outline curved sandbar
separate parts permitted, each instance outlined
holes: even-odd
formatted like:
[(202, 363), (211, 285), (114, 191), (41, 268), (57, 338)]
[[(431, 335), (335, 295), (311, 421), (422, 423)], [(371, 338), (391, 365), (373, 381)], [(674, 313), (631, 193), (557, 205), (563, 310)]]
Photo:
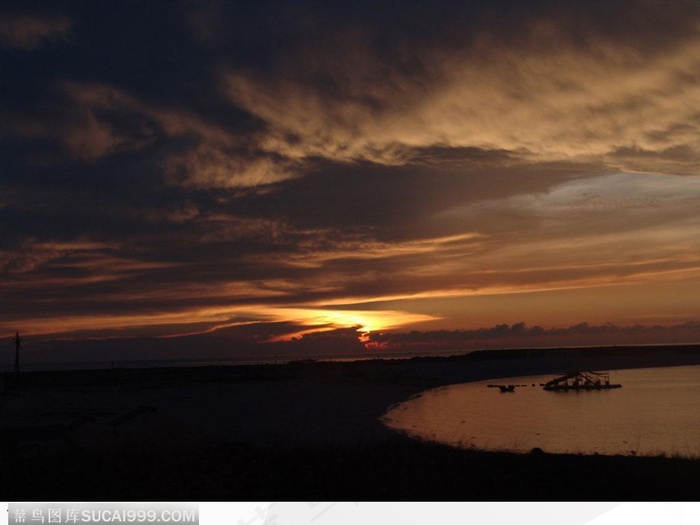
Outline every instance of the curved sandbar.
[(20, 397), (3, 396), (0, 409), (1, 422), (11, 424), (10, 417), (70, 423), (76, 415), (88, 417), (74, 430), (66, 428), (62, 438), (83, 439), (76, 444), (64, 439), (25, 445), (3, 432), (4, 481), (0, 475), (0, 490), (10, 501), (147, 500), (180, 501), (240, 500), (263, 501), (292, 500), (496, 500), (695, 499), (700, 463), (672, 458), (492, 454), (474, 453), (410, 440), (384, 427), (378, 419), (389, 406), (434, 387), (477, 380), (577, 369), (617, 369), (632, 366), (699, 364), (700, 347), (485, 352), (456, 357), (338, 363), (319, 362), (290, 365), (102, 370), (24, 374)]

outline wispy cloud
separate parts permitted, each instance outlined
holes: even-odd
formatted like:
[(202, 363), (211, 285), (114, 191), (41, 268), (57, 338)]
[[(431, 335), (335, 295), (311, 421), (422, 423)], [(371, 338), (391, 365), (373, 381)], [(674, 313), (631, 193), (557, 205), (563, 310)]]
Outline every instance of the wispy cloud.
[(34, 51), (47, 41), (68, 39), (74, 22), (67, 16), (59, 15), (45, 16), (9, 13), (0, 13), (0, 46), (25, 51)]
[[(527, 16), (518, 23), (508, 20), (501, 26), (470, 27), (468, 37), (410, 48), (412, 63), (401, 51), (412, 42), (394, 42), (395, 53), (384, 53), (370, 44), (380, 30), (369, 24), (362, 29), (341, 26), (325, 46), (312, 50), (302, 36), (298, 45), (280, 51), (273, 71), (224, 70), (222, 83), (231, 101), (269, 123), (269, 131), (260, 143), (263, 149), (293, 158), (319, 156), (345, 161), (364, 159), (387, 164), (401, 164), (410, 161), (412, 149), (439, 146), (506, 152), (531, 162), (556, 161), (599, 162), (618, 169), (667, 172), (697, 174), (700, 124), (694, 102), (700, 97), (698, 13), (689, 3), (669, 9), (655, 27), (648, 24), (646, 16), (657, 16), (655, 4), (633, 5), (638, 14), (614, 35), (600, 30), (610, 12), (601, 9), (601, 20), (589, 15), (575, 23), (576, 8), (570, 13), (559, 10)], [(322, 20), (312, 20), (308, 24), (323, 35)], [(651, 48), (644, 39), (654, 39), (660, 49)]]
[(160, 159), (159, 166), (164, 178), (170, 183), (197, 188), (248, 188), (268, 185), (296, 176), (298, 169), (291, 160), (255, 149), (250, 138), (241, 137), (187, 110), (151, 104), (115, 87), (107, 85), (63, 82), (57, 88), (60, 104), (37, 116), (23, 116), (7, 125), (9, 135), (24, 138), (48, 138), (61, 144), (72, 161), (93, 162), (108, 157), (141, 150)]

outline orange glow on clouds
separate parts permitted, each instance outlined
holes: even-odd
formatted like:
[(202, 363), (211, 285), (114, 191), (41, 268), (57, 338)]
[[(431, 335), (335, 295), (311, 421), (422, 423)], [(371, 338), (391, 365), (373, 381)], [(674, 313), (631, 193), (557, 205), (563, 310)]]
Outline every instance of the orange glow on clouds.
[[(242, 307), (216, 307), (175, 312), (138, 315), (121, 315), (56, 317), (51, 319), (44, 319), (40, 324), (35, 320), (15, 322), (12, 327), (32, 335), (63, 333), (87, 329), (94, 330), (117, 330), (136, 327), (140, 328), (168, 325), (182, 325), (181, 335), (190, 335), (194, 333), (209, 332), (228, 327), (260, 323), (292, 323), (308, 328), (279, 336), (271, 340), (287, 340), (309, 333), (336, 329), (357, 327), (359, 332), (379, 331), (439, 319), (431, 315), (390, 310), (338, 310), (319, 308), (296, 308), (259, 306)], [(197, 323), (210, 323), (213, 327), (193, 332), (187, 327)], [(231, 322), (230, 318), (254, 318), (256, 321)], [(11, 334), (9, 325), (3, 329)]]
[(413, 313), (389, 310), (372, 311), (368, 310), (299, 309), (293, 308), (291, 309), (279, 309), (268, 312), (279, 320), (292, 321), (309, 327), (309, 329), (277, 337), (273, 340), (287, 340), (312, 332), (345, 328), (357, 327), (359, 332), (370, 332), (390, 329), (437, 319), (437, 317), (424, 314)]
[[(523, 322), (551, 327), (576, 323), (676, 323), (700, 318), (700, 122), (697, 109), (700, 98), (700, 8), (693, 3), (607, 2), (620, 7), (589, 11), (586, 5), (509, 11), (474, 5), (438, 10), (423, 19), (406, 3), (388, 40), (384, 20), (371, 12), (336, 20), (310, 7), (301, 24), (298, 11), (275, 13), (276, 21), (262, 35), (249, 20), (267, 20), (269, 9), (243, 20), (216, 2), (216, 24), (203, 23), (195, 33), (163, 2), (163, 35), (177, 38), (177, 46), (153, 41), (151, 28), (123, 21), (150, 20), (136, 15), (102, 18), (111, 41), (84, 39), (95, 31), (74, 32), (71, 12), (53, 17), (1, 15), (0, 43), (16, 51), (8, 81), (6, 138), (22, 147), (8, 149), (0, 191), (0, 263), (0, 334), (83, 336), (176, 336), (214, 332), (280, 342), (315, 332), (357, 328), (358, 334), (390, 330), (459, 329)], [(69, 35), (75, 50), (88, 45), (95, 52), (57, 53), (54, 60), (35, 60), (31, 54), (65, 44)], [(134, 67), (125, 50), (167, 66), (165, 70)], [(25, 90), (39, 79), (53, 79), (48, 89)], [(259, 64), (249, 49), (265, 50)], [(104, 68), (93, 68), (95, 56), (104, 60)], [(201, 48), (200, 35), (212, 38)]]

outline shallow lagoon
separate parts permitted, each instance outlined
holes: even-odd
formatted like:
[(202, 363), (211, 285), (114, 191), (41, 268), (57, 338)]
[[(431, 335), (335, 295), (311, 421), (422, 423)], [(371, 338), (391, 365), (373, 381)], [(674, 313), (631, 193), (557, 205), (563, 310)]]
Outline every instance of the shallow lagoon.
[[(556, 392), (544, 391), (540, 385), (552, 379), (553, 375), (512, 378), (455, 385), (433, 389), (391, 408), (383, 417), (384, 423), (391, 428), (418, 438), (465, 448), (529, 452), (536, 447), (551, 453), (670, 455), (700, 458), (700, 366), (675, 367), (620, 370), (611, 372), (611, 382), (623, 384), (621, 389), (607, 390)], [(495, 384), (518, 384), (514, 393), (501, 393), (498, 388), (488, 388)]]

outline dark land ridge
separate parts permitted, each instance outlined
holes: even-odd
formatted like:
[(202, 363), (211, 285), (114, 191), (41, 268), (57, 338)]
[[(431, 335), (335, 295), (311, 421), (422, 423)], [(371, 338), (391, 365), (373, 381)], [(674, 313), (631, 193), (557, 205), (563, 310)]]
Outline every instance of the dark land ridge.
[(536, 449), (528, 454), (466, 450), (417, 441), (385, 428), (378, 419), (389, 407), (429, 388), (463, 382), (539, 374), (556, 374), (573, 370), (603, 370), (700, 364), (700, 345), (678, 345), (481, 351), (459, 356), (347, 362), (300, 362), (281, 365), (34, 372), (22, 373), (18, 393), (11, 373), (3, 375), (3, 395), (0, 404), (0, 493), (5, 501), (168, 501), (348, 501), (391, 500), (395, 501), (650, 500), (696, 501), (700, 496), (700, 460), (676, 457), (596, 456), (548, 454)]

